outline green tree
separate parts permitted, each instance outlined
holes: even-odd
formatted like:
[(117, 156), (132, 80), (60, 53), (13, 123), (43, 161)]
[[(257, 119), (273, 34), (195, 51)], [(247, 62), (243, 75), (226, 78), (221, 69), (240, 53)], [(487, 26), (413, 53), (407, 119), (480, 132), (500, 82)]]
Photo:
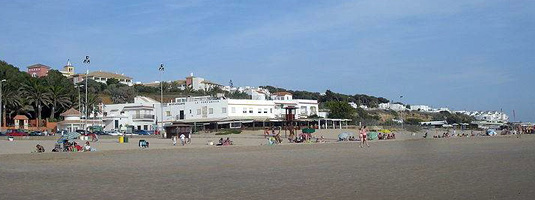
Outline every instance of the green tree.
[(352, 119), (354, 114), (357, 111), (347, 103), (349, 102), (341, 101), (330, 101), (325, 103), (325, 107), (329, 109), (330, 111), (328, 116), (329, 118), (348, 119)]
[(108, 80), (107, 78), (106, 85), (108, 86), (116, 84), (120, 84), (119, 80), (114, 78), (109, 78)]
[(37, 116), (38, 120), (37, 124), (38, 128), (40, 126), (42, 107), (44, 105), (49, 105), (51, 101), (50, 96), (50, 94), (48, 88), (44, 85), (40, 79), (34, 78), (30, 78), (27, 82), (22, 84), (21, 91), (22, 94), (28, 99), (30, 103), (34, 105), (37, 110)]
[[(19, 90), (16, 89), (13, 85), (8, 83), (9, 84), (3, 84), (2, 93), (2, 102), (5, 107), (4, 108), (6, 109), (2, 109), (3, 123), (5, 125), (6, 125), (7, 117), (7, 113), (11, 113), (11, 111), (15, 110), (19, 107), (21, 106), (21, 98), (19, 94)], [(11, 114), (9, 117), (11, 118)]]
[(31, 118), (33, 118), (31, 112), (34, 112), (35, 110), (31, 103), (27, 98), (23, 98), (19, 96), (17, 96), (18, 100), (17, 99), (18, 104), (10, 109), (10, 113), (9, 114), (10, 118), (13, 118), (15, 114), (16, 115), (25, 115)]
[(126, 86), (122, 86), (122, 87), (115, 85), (110, 85), (106, 91), (104, 92), (109, 95), (110, 95), (113, 102), (114, 103), (124, 103), (131, 102), (134, 100), (136, 93), (134, 88)]
[(50, 119), (55, 119), (56, 109), (59, 108), (66, 108), (72, 105), (71, 99), (70, 97), (68, 92), (67, 94), (67, 89), (61, 85), (57, 84), (56, 84), (49, 86), (50, 107), (51, 109), (50, 115)]

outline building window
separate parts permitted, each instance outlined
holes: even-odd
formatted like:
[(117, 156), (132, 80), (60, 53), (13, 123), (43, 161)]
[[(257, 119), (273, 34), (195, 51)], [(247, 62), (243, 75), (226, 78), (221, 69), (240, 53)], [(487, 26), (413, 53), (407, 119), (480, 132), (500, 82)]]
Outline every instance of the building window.
[(171, 116), (171, 111), (166, 111), (166, 116)]
[(268, 109), (266, 108), (264, 108), (264, 113), (268, 113)]
[(236, 113), (236, 108), (235, 107), (231, 107), (231, 111), (232, 113)]
[(270, 108), (270, 113), (274, 113), (272, 111), (272, 108)]
[(213, 114), (213, 108), (209, 108), (209, 114)]
[(192, 114), (192, 110), (190, 108), (189, 113)]
[(258, 113), (262, 113), (262, 109), (260, 108), (258, 108), (257, 111)]
[(253, 108), (249, 108), (249, 113), (253, 114), (252, 113), (254, 112)]
[(197, 115), (201, 115), (201, 109), (197, 109)]
[(227, 112), (227, 108), (225, 107), (222, 108), (222, 113), (226, 113)]
[(247, 113), (247, 108), (243, 108), (243, 112), (244, 114)]

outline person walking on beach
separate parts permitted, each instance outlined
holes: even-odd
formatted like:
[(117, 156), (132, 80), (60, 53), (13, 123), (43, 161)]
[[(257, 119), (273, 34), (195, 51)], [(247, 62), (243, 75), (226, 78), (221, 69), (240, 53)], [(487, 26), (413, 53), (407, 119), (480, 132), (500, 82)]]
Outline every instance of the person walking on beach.
[(177, 140), (177, 136), (172, 136), (173, 147), (174, 146), (176, 146)]
[(192, 133), (190, 132), (187, 136), (187, 141), (186, 142), (187, 144), (191, 144), (191, 137)]
[(367, 133), (366, 126), (363, 126), (360, 130), (360, 134), (359, 136), (361, 140), (360, 146), (362, 149), (364, 143), (365, 144), (366, 144), (367, 147), (370, 147), (367, 141)]
[(185, 144), (185, 135), (182, 133), (180, 136), (180, 138), (182, 146), (186, 145)]

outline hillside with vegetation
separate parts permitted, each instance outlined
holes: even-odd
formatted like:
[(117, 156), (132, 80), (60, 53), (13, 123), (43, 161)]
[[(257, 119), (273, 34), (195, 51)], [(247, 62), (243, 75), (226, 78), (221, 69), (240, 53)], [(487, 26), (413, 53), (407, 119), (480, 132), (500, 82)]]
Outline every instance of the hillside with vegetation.
[[(2, 85), (2, 100), (5, 107), (1, 112), (6, 125), (13, 125), (13, 117), (17, 115), (24, 115), (32, 119), (48, 119), (52, 121), (58, 121), (61, 113), (71, 108), (79, 109), (83, 112), (85, 105), (85, 82), (75, 84), (56, 70), (49, 70), (48, 76), (40, 78), (31, 77), (28, 73), (21, 71), (17, 67), (0, 60), (0, 80), (5, 79)], [(400, 112), (373, 109), (369, 110), (351, 107), (347, 102), (351, 102), (371, 108), (377, 108), (380, 103), (389, 103), (386, 98), (360, 94), (350, 95), (332, 92), (328, 90), (324, 93), (285, 89), (271, 86), (260, 86), (267, 89), (272, 93), (277, 92), (291, 92), (295, 99), (309, 99), (318, 100), (320, 108), (330, 110), (329, 118), (342, 118), (353, 119), (354, 123), (363, 122), (367, 124), (382, 124), (386, 125), (394, 123), (393, 119), (404, 119), (405, 123), (412, 124), (417, 124), (422, 121), (439, 120), (445, 120), (451, 123), (468, 123), (474, 119), (465, 115), (446, 112), (436, 113), (408, 112), (410, 111)], [(155, 87), (140, 85), (128, 86), (120, 83), (115, 79), (109, 79), (105, 84), (88, 79), (87, 86), (88, 95), (87, 102), (87, 110), (90, 114), (99, 112), (99, 104), (123, 103), (132, 102), (135, 96), (140, 95), (160, 100), (160, 87)], [(178, 82), (164, 82), (162, 84), (164, 102), (169, 102), (179, 97), (206, 95), (213, 96), (224, 94), (227, 98), (240, 99), (251, 99), (250, 95), (242, 92), (229, 92), (216, 88), (206, 91), (196, 91), (189, 88), (181, 89)]]

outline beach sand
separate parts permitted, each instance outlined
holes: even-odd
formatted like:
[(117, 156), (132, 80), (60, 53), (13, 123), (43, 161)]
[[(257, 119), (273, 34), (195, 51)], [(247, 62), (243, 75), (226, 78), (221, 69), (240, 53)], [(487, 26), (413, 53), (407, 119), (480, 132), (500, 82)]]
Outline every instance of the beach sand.
[[(7, 199), (156, 199), (160, 198), (171, 199), (533, 199), (535, 180), (535, 136), (523, 135), (520, 139), (513, 136), (435, 139), (420, 139), (421, 135), (398, 134), (398, 140), (370, 142), (371, 148), (359, 148), (357, 142), (334, 142), (336, 134), (348, 130), (322, 130), (317, 133), (332, 140), (324, 144), (288, 144), (268, 146), (259, 132), (253, 132), (230, 136), (237, 145), (224, 147), (206, 146), (207, 139), (217, 142), (218, 136), (207, 134), (194, 136), (192, 146), (171, 146), (171, 139), (149, 138), (151, 149), (141, 149), (137, 148), (137, 139), (128, 144), (118, 144), (115, 139), (104, 139), (94, 145), (100, 151), (81, 153), (28, 153), (36, 142), (43, 143), (49, 152), (54, 140), (18, 140), (14, 142), (0, 141), (0, 197)], [(25, 152), (19, 155), (16, 149)]]

